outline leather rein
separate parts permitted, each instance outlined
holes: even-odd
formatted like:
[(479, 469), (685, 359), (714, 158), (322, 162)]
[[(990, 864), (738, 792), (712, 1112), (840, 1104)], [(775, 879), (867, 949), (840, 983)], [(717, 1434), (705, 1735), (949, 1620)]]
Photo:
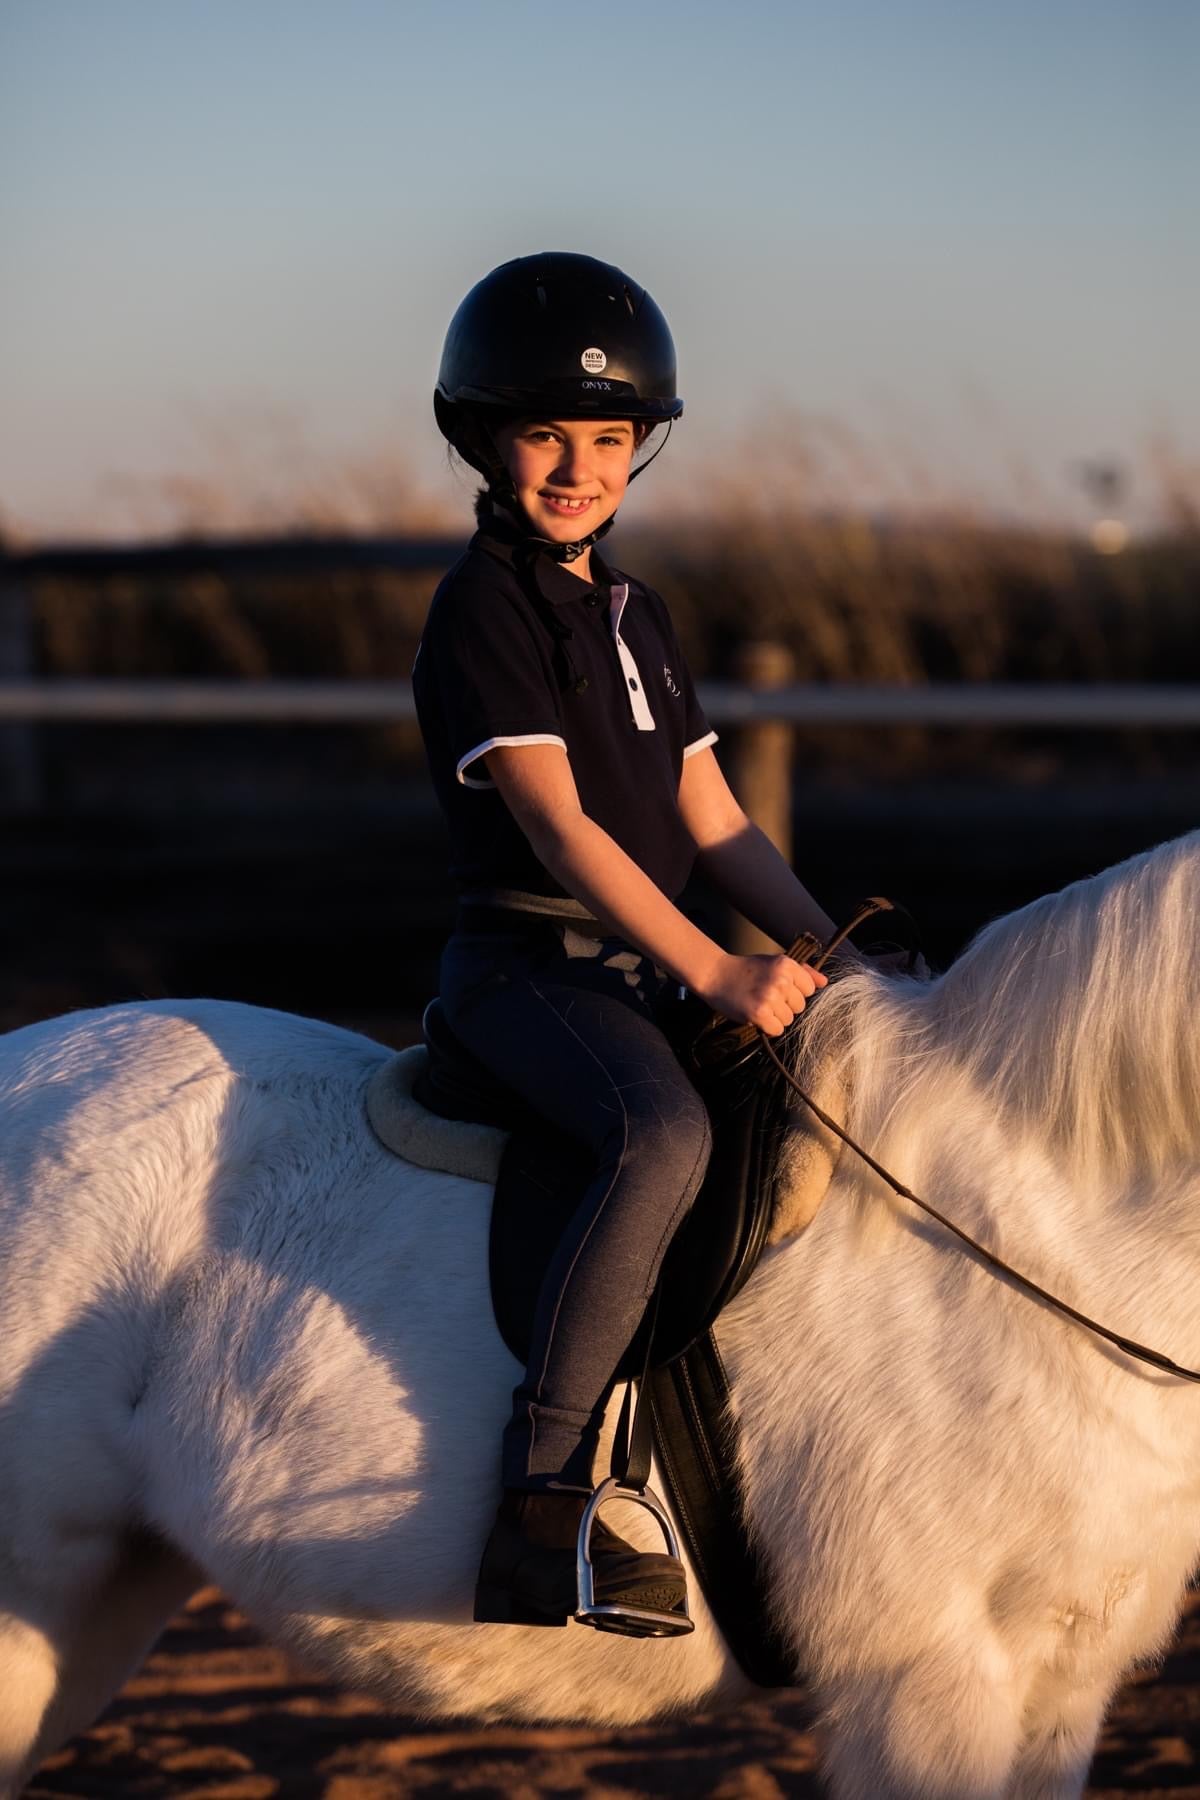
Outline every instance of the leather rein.
[[(1176, 1378), (1200, 1383), (1200, 1372), (1181, 1366), (1166, 1355), (1111, 1330), (1059, 1298), (1000, 1258), (900, 1181), (862, 1146), (806, 1092), (779, 1056), (767, 1034), (758, 1027), (745, 1027), (737, 1035), (745, 1041), (753, 1030), (772, 1064), (820, 1123), (850, 1149), (899, 1196), (911, 1202), (953, 1234), (992, 1269), (1011, 1278), (1025, 1290), (1128, 1355)], [(879, 896), (864, 902), (852, 919), (824, 945), (807, 933), (786, 952), (791, 958), (820, 970), (859, 925), (879, 913), (901, 911), (893, 903)], [(910, 969), (915, 961), (915, 950), (910, 956)]]

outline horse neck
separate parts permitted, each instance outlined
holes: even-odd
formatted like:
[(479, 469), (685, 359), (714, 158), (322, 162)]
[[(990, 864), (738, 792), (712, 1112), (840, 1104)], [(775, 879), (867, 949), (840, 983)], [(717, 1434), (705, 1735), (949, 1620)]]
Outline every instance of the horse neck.
[[(809, 1054), (839, 1067), (848, 1131), (903, 1182), (1016, 1268), (1091, 1317), (1192, 1367), (1200, 1366), (1200, 1320), (1193, 1299), (1200, 1276), (1200, 1157), (1136, 1154), (1137, 1131), (1124, 1129), (1124, 1156), (1110, 1168), (1067, 1139), (1051, 1104), (1042, 1117), (1030, 1103), (1033, 1086), (1022, 1079), (1015, 1094), (978, 1053), (980, 1036), (961, 990), (948, 981), (917, 986), (863, 974), (831, 990), (815, 1011)], [(1013, 1290), (909, 1202), (898, 1198), (845, 1147), (818, 1214), (806, 1233), (769, 1254), (750, 1288), (718, 1328), (734, 1382), (733, 1409), (766, 1419), (772, 1456), (785, 1468), (791, 1453), (786, 1435), (777, 1440), (772, 1394), (786, 1411), (813, 1381), (813, 1357), (825, 1358), (822, 1380), (847, 1380), (847, 1343), (867, 1344), (883, 1365), (906, 1356), (920, 1339), (932, 1360), (944, 1353), (931, 1319), (950, 1323), (950, 1350), (984, 1366), (999, 1353), (999, 1333), (1012, 1330), (1031, 1364), (1046, 1355), (1079, 1363), (1083, 1380), (1113, 1376), (1117, 1405), (1160, 1392), (1174, 1429), (1186, 1426), (1200, 1409), (1178, 1407), (1179, 1384), (1134, 1369), (1077, 1326), (1024, 1296), (1014, 1310)]]
[[(905, 1183), (1000, 1256), (1089, 1312), (1103, 1304), (1118, 1310), (1117, 1328), (1138, 1336), (1135, 1321), (1119, 1322), (1127, 1303), (1150, 1320), (1171, 1316), (1184, 1335), (1193, 1335), (1185, 1290), (1200, 1273), (1200, 1132), (1181, 1098), (1196, 1059), (1197, 1032), (1178, 1018), (1177, 995), (1158, 1005), (1145, 985), (1128, 998), (1120, 1025), (1104, 1031), (1110, 960), (1120, 955), (1119, 942), (1100, 946), (1099, 968), (1065, 950), (1061, 908), (1055, 908), (1037, 935), (1024, 931), (1026, 974), (1041, 993), (1016, 1026), (1008, 1026), (1016, 997), (1004, 984), (1000, 1000), (978, 993), (985, 970), (968, 967), (927, 986), (864, 984), (842, 1036), (850, 1046), (846, 1081), (853, 1134)], [(850, 1152), (842, 1152), (837, 1176), (876, 1218), (876, 1229), (912, 1232), (919, 1218), (910, 1205), (893, 1201)], [(1033, 970), (1062, 962), (1056, 993)], [(1179, 1272), (1168, 1294), (1161, 1279), (1165, 1260)], [(1086, 917), (1074, 921), (1076, 939), (1091, 936)]]
[(988, 928), (930, 993), (928, 1016), (935, 1061), (961, 1070), (1024, 1139), (1045, 1144), (1058, 1166), (1079, 1182), (1104, 1191), (1173, 1176), (1200, 1163), (1195, 1097), (1200, 1090), (1200, 967), (1194, 922), (1200, 906), (1200, 832), (1049, 896)]

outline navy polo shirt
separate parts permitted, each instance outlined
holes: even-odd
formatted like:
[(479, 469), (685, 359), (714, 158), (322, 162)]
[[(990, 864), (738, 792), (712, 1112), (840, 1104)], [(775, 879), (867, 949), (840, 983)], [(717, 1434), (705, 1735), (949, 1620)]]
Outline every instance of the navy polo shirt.
[(486, 773), (485, 753), (501, 745), (553, 743), (566, 749), (584, 812), (610, 835), (670, 898), (678, 896), (691, 870), (696, 847), (679, 814), (677, 798), (684, 757), (717, 741), (702, 711), (664, 602), (655, 591), (606, 565), (593, 547), (591, 585), (497, 521), (487, 521), (435, 592), (412, 674), (416, 707), (436, 792), (450, 828), (452, 874), (461, 893), (482, 895), (497, 887), (559, 898), (565, 892), (542, 865)]

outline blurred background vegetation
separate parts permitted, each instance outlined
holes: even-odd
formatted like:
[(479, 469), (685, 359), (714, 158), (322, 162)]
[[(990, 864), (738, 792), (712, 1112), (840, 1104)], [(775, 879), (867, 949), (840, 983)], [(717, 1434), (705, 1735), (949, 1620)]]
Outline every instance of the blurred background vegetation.
[[(0, 1024), (133, 994), (221, 993), (362, 1022), (380, 1035), (407, 1036), (436, 978), (437, 949), (452, 916), (442, 838), (415, 726), (62, 724), (37, 728), (38, 808), (6, 818), (1, 861), (10, 950)], [(1200, 475), (1163, 450), (1153, 462), (1155, 524), (1130, 535), (1118, 515), (1122, 481), (1101, 471), (1090, 528), (1008, 523), (924, 485), (908, 466), (906, 492), (871, 510), (852, 498), (869, 481), (863, 448), (841, 439), (822, 453), (783, 425), (773, 442), (660, 490), (661, 512), (642, 524), (631, 505), (604, 553), (663, 591), (698, 678), (727, 681), (747, 640), (782, 642), (793, 652), (797, 681), (823, 683), (1200, 682)], [(429, 504), (394, 460), (259, 474), (234, 460), (145, 494), (147, 523), (192, 548), (187, 567), (150, 571), (131, 562), (102, 574), (43, 574), (27, 583), (29, 673), (47, 678), (407, 679), (430, 597), (454, 542), (467, 540), (468, 491), (454, 511)], [(1185, 731), (903, 727), (804, 726), (795, 733), (795, 857), (807, 881), (836, 909), (867, 891), (892, 891), (923, 915), (934, 956), (945, 961), (987, 917), (1198, 821), (1200, 735)], [(218, 550), (230, 535), (358, 545), (346, 567), (283, 573), (223, 566)], [(429, 565), (404, 573), (360, 560), (364, 536), (429, 542)]]

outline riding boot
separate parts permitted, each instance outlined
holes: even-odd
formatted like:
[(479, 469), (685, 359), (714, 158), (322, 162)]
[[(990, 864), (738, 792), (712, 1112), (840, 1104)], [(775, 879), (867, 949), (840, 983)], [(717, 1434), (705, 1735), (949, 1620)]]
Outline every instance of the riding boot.
[[(576, 1547), (580, 1523), (589, 1495), (570, 1492), (535, 1492), (507, 1489), (483, 1554), (476, 1588), (474, 1618), (480, 1622), (564, 1626), (577, 1609)], [(590, 1544), (596, 1602), (670, 1613), (686, 1600), (686, 1579), (682, 1564), (670, 1555), (637, 1551), (597, 1517), (593, 1525)]]

